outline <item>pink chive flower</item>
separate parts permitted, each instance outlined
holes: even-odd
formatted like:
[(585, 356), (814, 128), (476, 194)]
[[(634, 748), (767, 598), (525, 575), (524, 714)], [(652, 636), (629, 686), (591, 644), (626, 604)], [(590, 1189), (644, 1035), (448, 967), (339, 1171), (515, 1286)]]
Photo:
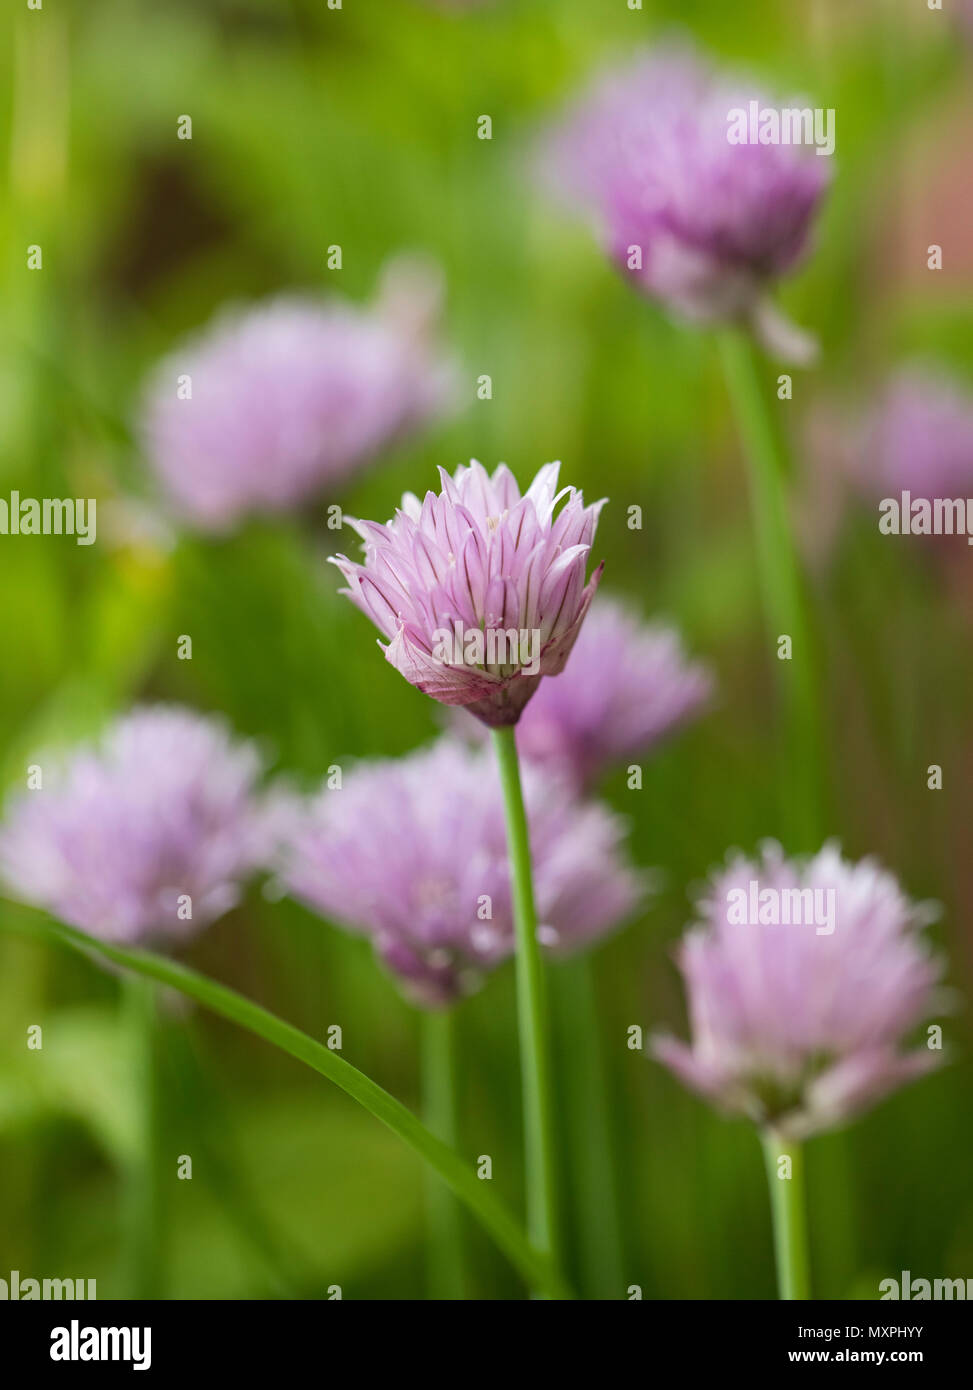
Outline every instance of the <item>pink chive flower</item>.
[(262, 764), (254, 745), (235, 741), (222, 722), (175, 706), (141, 707), (111, 725), (97, 744), (76, 751), (66, 759), (41, 762), (42, 787), (19, 794), (8, 807), (0, 833), (0, 877), (9, 895), (41, 908), (62, 921), (110, 942), (179, 941), (227, 912), (238, 900), (241, 882), (272, 855), (272, 839), (255, 791)]
[(706, 666), (688, 661), (678, 631), (661, 623), (644, 624), (630, 606), (601, 592), (593, 605), (563, 673), (543, 682), (522, 716), (517, 729), (517, 744), (522, 757), (568, 776), (579, 789), (590, 789), (611, 766), (647, 752), (700, 712), (713, 693), (713, 680)]
[[(546, 143), (542, 165), (557, 194), (588, 206), (609, 257), (639, 290), (662, 301), (683, 318), (704, 323), (733, 320), (748, 322), (771, 350), (798, 360), (809, 357), (814, 345), (771, 306), (768, 291), (775, 281), (798, 266), (807, 249), (812, 222), (831, 175), (829, 159), (797, 144), (730, 143), (731, 113), (745, 112), (748, 138), (751, 101), (758, 102), (758, 114), (772, 106), (765, 95), (747, 81), (714, 73), (691, 49), (666, 45), (604, 76)], [(808, 107), (804, 100), (772, 107), (777, 110)]]
[(850, 864), (832, 844), (808, 861), (786, 859), (777, 845), (766, 845), (756, 862), (737, 857), (713, 877), (697, 905), (698, 923), (685, 936), (677, 959), (688, 991), (692, 1041), (689, 1045), (665, 1036), (654, 1040), (654, 1054), (687, 1085), (724, 1109), (796, 1140), (842, 1123), (905, 1082), (933, 1068), (940, 1054), (929, 1049), (904, 1050), (903, 1038), (932, 1013), (942, 964), (928, 952), (920, 932), (932, 917), (928, 906), (910, 902), (893, 876), (870, 859)]
[(364, 540), (364, 564), (353, 563), (343, 556), (331, 557), (349, 583), (344, 592), (375, 624), (388, 642), (385, 657), (412, 685), (447, 705), (464, 706), (491, 728), (515, 724), (543, 676), (556, 675), (564, 668), (598, 583), (602, 567), (585, 583), (587, 562), (602, 502), (587, 506), (573, 486), (558, 491), (559, 463), (545, 464), (522, 496), (510, 469), (501, 464), (492, 476), (475, 460), (451, 477), (441, 468), (442, 493), (427, 492), (424, 501), (406, 493), (394, 519), (384, 525), (366, 521), (350, 522)]
[[(927, 362), (902, 366), (886, 380), (865, 412), (854, 413), (837, 402), (823, 401), (809, 414), (805, 452), (812, 461), (794, 512), (795, 525), (802, 529), (805, 548), (818, 564), (828, 557), (850, 502), (870, 507), (878, 523), (923, 537), (923, 527), (933, 524), (935, 500), (964, 500), (973, 495), (973, 389), (943, 367)], [(933, 533), (926, 536), (928, 546), (937, 546), (940, 538)], [(949, 514), (945, 522), (961, 530), (961, 524)], [(910, 494), (903, 511), (902, 493)], [(929, 512), (929, 524), (919, 514)], [(881, 505), (893, 501), (894, 509)]]
[[(482, 976), (514, 953), (515, 941), (505, 823), (499, 777), (489, 750), (446, 738), (403, 759), (358, 764), (339, 788), (323, 790), (296, 815), (284, 849), (281, 878), (288, 891), (322, 916), (372, 939), (376, 952), (414, 1001), (426, 1007), (445, 1007), (476, 986)], [(623, 822), (601, 804), (576, 802), (566, 787), (537, 768), (527, 768), (524, 783), (532, 847), (540, 943), (554, 952), (569, 952), (590, 944), (634, 915), (648, 890), (648, 878), (632, 870), (623, 852)]]
[(927, 364), (903, 367), (887, 382), (863, 428), (855, 479), (859, 490), (873, 498), (910, 492), (913, 496), (931, 499), (969, 496), (973, 482), (973, 392), (950, 373)]
[(292, 510), (339, 486), (382, 453), (448, 409), (453, 396), (453, 369), (435, 347), (435, 327), (441, 290), (428, 267), (397, 261), (388, 269), (377, 306), (364, 309), (348, 302), (287, 295), (244, 310), (225, 311), (207, 331), (179, 348), (155, 371), (146, 393), (141, 428), (149, 463), (173, 511), (182, 520), (204, 531), (225, 532), (247, 515)]

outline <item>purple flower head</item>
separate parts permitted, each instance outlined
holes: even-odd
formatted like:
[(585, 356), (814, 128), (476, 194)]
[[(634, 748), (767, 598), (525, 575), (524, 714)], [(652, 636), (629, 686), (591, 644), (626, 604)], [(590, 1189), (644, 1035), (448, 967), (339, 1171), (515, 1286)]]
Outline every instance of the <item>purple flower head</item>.
[[(590, 207), (608, 255), (640, 290), (663, 301), (681, 316), (699, 322), (742, 320), (751, 323), (772, 350), (801, 359), (813, 346), (771, 307), (767, 293), (772, 282), (795, 267), (807, 248), (811, 223), (830, 178), (829, 160), (795, 144), (731, 143), (731, 112), (745, 112), (748, 137), (752, 101), (760, 112), (772, 109), (762, 92), (743, 81), (713, 72), (694, 52), (681, 46), (667, 46), (603, 77), (546, 145), (545, 164), (557, 192)], [(804, 110), (803, 102), (787, 104)]]
[(61, 764), (42, 765), (43, 788), (20, 794), (9, 807), (0, 834), (0, 875), (11, 895), (44, 909), (61, 920), (110, 942), (183, 939), (228, 911), (238, 900), (240, 882), (270, 856), (270, 829), (254, 795), (261, 762), (253, 745), (235, 742), (222, 722), (171, 705), (139, 708), (110, 726), (96, 746), (82, 748)]
[(941, 964), (927, 952), (920, 933), (931, 913), (904, 896), (895, 878), (870, 859), (849, 864), (832, 844), (808, 861), (787, 860), (777, 845), (766, 845), (755, 863), (738, 857), (713, 877), (697, 908), (700, 923), (684, 936), (678, 959), (688, 992), (692, 1040), (688, 1045), (668, 1037), (655, 1039), (654, 1052), (683, 1082), (728, 1111), (797, 1139), (843, 1122), (901, 1084), (933, 1067), (939, 1054), (929, 1050), (903, 1051), (903, 1037), (933, 1011)]
[(223, 532), (251, 513), (286, 511), (308, 502), (323, 490), (336, 487), (382, 452), (447, 408), (452, 394), (452, 369), (435, 351), (434, 328), (440, 287), (426, 267), (399, 261), (390, 266), (377, 307), (366, 309), (341, 301), (283, 296), (246, 310), (225, 312), (205, 333), (172, 354), (155, 372), (146, 397), (142, 430), (149, 460), (175, 513), (199, 529)]
[[(446, 738), (403, 759), (360, 764), (348, 774), (342, 787), (321, 791), (295, 819), (284, 853), (281, 878), (289, 891), (320, 914), (371, 939), (378, 954), (413, 1000), (428, 1007), (447, 1006), (476, 984), (478, 977), (512, 955), (515, 942), (504, 812), (498, 775), (490, 751)], [(622, 852), (623, 822), (601, 805), (575, 801), (567, 787), (535, 768), (527, 768), (524, 783), (531, 838), (540, 941), (552, 950), (569, 952), (599, 938), (635, 913), (648, 882), (630, 868)]]
[(871, 497), (910, 491), (913, 496), (931, 499), (969, 496), (973, 482), (973, 392), (944, 371), (917, 364), (900, 370), (886, 385), (864, 427), (856, 480), (861, 491)]
[(502, 463), (491, 477), (476, 460), (450, 476), (441, 468), (442, 493), (427, 492), (423, 501), (407, 493), (394, 519), (383, 526), (366, 520), (350, 522), (364, 539), (365, 564), (333, 557), (350, 586), (343, 591), (376, 625), (388, 641), (385, 658), (414, 686), (447, 705), (465, 706), (491, 728), (516, 723), (542, 677), (562, 671), (601, 576), (600, 566), (586, 585), (587, 562), (602, 502), (587, 506), (573, 486), (557, 491), (559, 463), (550, 463), (541, 468), (523, 497), (511, 472)]
[(712, 693), (713, 681), (705, 667), (687, 661), (678, 632), (660, 624), (645, 625), (626, 604), (601, 596), (591, 609), (571, 659), (561, 675), (544, 683), (522, 717), (517, 733), (518, 749), (530, 760), (565, 769), (580, 787), (591, 787), (609, 766), (646, 752), (700, 710)]

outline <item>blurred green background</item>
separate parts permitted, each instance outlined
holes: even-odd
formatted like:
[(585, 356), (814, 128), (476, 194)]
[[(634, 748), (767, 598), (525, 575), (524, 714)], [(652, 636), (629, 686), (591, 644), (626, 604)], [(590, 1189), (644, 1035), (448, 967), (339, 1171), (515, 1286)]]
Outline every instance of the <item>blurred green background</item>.
[[(447, 337), (463, 364), (465, 408), (336, 497), (352, 514), (387, 518), (402, 491), (433, 485), (436, 464), (507, 460), (523, 483), (551, 457), (591, 496), (609, 496), (596, 546), (608, 587), (677, 622), (720, 680), (716, 710), (646, 762), (641, 792), (612, 777), (605, 794), (631, 820), (633, 856), (665, 873), (651, 912), (599, 952), (595, 964), (623, 1218), (625, 1280), (649, 1298), (773, 1297), (774, 1275), (764, 1176), (755, 1135), (721, 1119), (626, 1043), (629, 1026), (685, 1028), (682, 990), (670, 954), (689, 913), (687, 891), (729, 849), (780, 834), (774, 674), (761, 621), (742, 465), (712, 339), (675, 325), (616, 278), (585, 231), (543, 202), (525, 169), (532, 132), (593, 70), (680, 23), (717, 56), (759, 72), (781, 95), (804, 91), (837, 112), (837, 174), (812, 257), (783, 295), (789, 311), (823, 339), (822, 367), (795, 377), (794, 401), (776, 405), (795, 452), (802, 529), (815, 533), (814, 459), (805, 443), (815, 405), (835, 395), (862, 403), (885, 371), (919, 350), (973, 371), (972, 64), (947, 16), (919, 4), (681, 0), (629, 10), (624, 0), (499, 1), (466, 10), (399, 0), (187, 0), (46, 0), (41, 12), (8, 6), (0, 46), (0, 147), (4, 152), (0, 495), (99, 497), (99, 544), (80, 549), (68, 538), (0, 537), (0, 767), (5, 788), (21, 784), (33, 750), (83, 736), (136, 699), (164, 698), (225, 712), (240, 732), (260, 738), (278, 769), (310, 781), (333, 762), (404, 752), (436, 733), (437, 709), (382, 662), (368, 624), (335, 593), (327, 536), (294, 519), (253, 524), (221, 541), (182, 536), (172, 548), (108, 535), (109, 499), (150, 494), (133, 435), (140, 383), (159, 356), (223, 305), (293, 287), (370, 297), (382, 263), (398, 250), (425, 250), (445, 268)], [(935, 935), (948, 952), (961, 1003), (946, 1028), (953, 1064), (808, 1150), (814, 1291), (820, 1297), (875, 1297), (881, 1277), (973, 1275), (972, 1113), (968, 1048), (973, 860), (968, 852), (972, 580), (961, 564), (945, 574), (907, 544), (880, 543), (872, 513), (850, 513), (812, 576), (828, 712), (829, 830), (853, 857), (876, 852), (915, 895), (944, 903)], [(349, 1100), (256, 1041), (204, 1015), (176, 1010), (166, 1024), (161, 1126), (167, 1151), (194, 1155), (194, 1180), (165, 1186), (166, 1290), (174, 1298), (321, 1297), (336, 1283), (348, 1298), (423, 1296), (422, 1174), (416, 1159)], [(97, 1278), (101, 1298), (132, 1293), (120, 1237), (137, 1083), (116, 979), (84, 962), (4, 934), (0, 951), (0, 1272)], [(374, 964), (368, 947), (257, 891), (192, 945), (188, 959), (316, 1035), (340, 1023), (345, 1055), (409, 1105), (418, 1106), (418, 1018)], [(492, 1155), (495, 1187), (522, 1203), (513, 975), (508, 966), (461, 1009), (463, 1153)], [(571, 1169), (570, 1127), (585, 1126), (573, 1085), (583, 1054), (569, 964), (554, 972), (565, 1163)], [(523, 1292), (503, 1257), (470, 1225), (475, 1295), (494, 1298)], [(585, 1294), (624, 1297), (581, 1243), (573, 1236), (572, 1269)], [(945, 245), (945, 270), (926, 271), (926, 245)], [(43, 245), (44, 271), (25, 270), (26, 245)], [(41, 1022), (45, 1050), (26, 1050), (26, 1027)], [(943, 791), (925, 789), (931, 762), (944, 767)], [(179, 115), (192, 115), (193, 141), (175, 139)], [(492, 115), (493, 141), (475, 139), (479, 115)], [(193, 636), (193, 661), (175, 659), (182, 633)], [(493, 400), (475, 399), (480, 374), (493, 377)], [(342, 244), (343, 269), (326, 270), (330, 244)], [(626, 529), (628, 506), (642, 506), (643, 530)]]

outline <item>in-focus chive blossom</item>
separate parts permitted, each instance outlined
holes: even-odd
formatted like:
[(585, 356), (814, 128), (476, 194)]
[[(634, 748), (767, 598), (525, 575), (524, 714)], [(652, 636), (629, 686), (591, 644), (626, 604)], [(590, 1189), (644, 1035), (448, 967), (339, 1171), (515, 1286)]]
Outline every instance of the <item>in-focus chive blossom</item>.
[(906, 1037), (935, 1012), (942, 964), (924, 942), (922, 930), (935, 914), (905, 897), (896, 879), (871, 859), (850, 864), (831, 843), (807, 861), (786, 858), (778, 846), (769, 843), (754, 862), (739, 856), (714, 875), (697, 903), (697, 923), (684, 938), (677, 958), (688, 992), (692, 1039), (689, 1045), (666, 1036), (654, 1039), (653, 1052), (686, 1084), (730, 1114), (742, 1115), (785, 1140), (799, 1140), (847, 1121), (897, 1087), (935, 1067), (943, 1054), (926, 1046), (908, 1048)]
[[(510, 867), (500, 783), (490, 750), (446, 738), (403, 759), (360, 763), (346, 774), (340, 789), (323, 790), (294, 813), (283, 851), (281, 879), (288, 891), (322, 916), (370, 938), (377, 953), (412, 1001), (425, 1008), (446, 1008), (479, 985), (484, 975), (514, 954), (515, 942)], [(601, 804), (578, 802), (564, 783), (540, 769), (527, 768), (525, 782), (541, 943), (555, 953), (572, 953), (632, 918), (646, 895), (649, 879), (632, 868), (623, 850), (625, 824)]]
[(148, 461), (172, 510), (183, 521), (203, 531), (224, 532), (251, 514), (288, 511), (328, 495), (390, 448), (450, 408), (455, 397), (455, 371), (436, 343), (442, 289), (438, 275), (418, 260), (396, 260), (387, 268), (377, 303), (366, 309), (344, 300), (285, 295), (249, 308), (225, 310), (206, 331), (177, 349), (154, 371), (143, 405), (141, 429)]
[(125, 943), (181, 941), (228, 911), (238, 900), (242, 883), (271, 856), (271, 822), (257, 791), (262, 762), (254, 745), (236, 740), (221, 720), (170, 705), (140, 707), (111, 725), (98, 742), (65, 756), (40, 759), (41, 787), (19, 793), (8, 805), (0, 833), (0, 879), (6, 892), (106, 941)]
[(559, 463), (545, 464), (523, 496), (510, 470), (501, 464), (491, 476), (475, 461), (451, 477), (441, 469), (442, 492), (420, 499), (408, 493), (394, 519), (384, 526), (371, 522), (354, 523), (365, 543), (364, 565), (334, 557), (349, 583), (345, 592), (373, 621), (388, 640), (384, 655), (411, 684), (447, 705), (464, 706), (492, 729), (504, 807), (516, 950), (528, 1227), (537, 1250), (557, 1254), (556, 1151), (548, 1019), (531, 860), (530, 832), (513, 729), (542, 678), (563, 670), (600, 579), (600, 567), (586, 583), (587, 563), (602, 502), (587, 507), (574, 487), (558, 490)]
[(344, 592), (375, 624), (386, 639), (385, 657), (414, 686), (446, 705), (464, 706), (493, 729), (515, 724), (543, 676), (556, 675), (564, 668), (600, 578), (601, 566), (586, 583), (587, 564), (602, 502), (587, 506), (575, 487), (558, 488), (559, 463), (545, 464), (523, 496), (511, 471), (503, 463), (491, 475), (475, 460), (451, 476), (440, 468), (441, 493), (427, 492), (423, 500), (406, 493), (394, 518), (384, 526), (370, 521), (351, 521), (364, 541), (364, 564), (353, 563), (344, 556), (331, 557), (349, 583)]
[[(794, 144), (732, 143), (728, 137), (731, 112), (772, 106), (763, 93), (745, 78), (716, 72), (687, 46), (665, 45), (604, 75), (544, 143), (540, 171), (561, 199), (587, 207), (608, 256), (637, 289), (661, 301), (680, 317), (702, 323), (739, 322), (748, 325), (771, 351), (800, 362), (811, 355), (814, 345), (776, 310), (769, 295), (775, 282), (798, 266), (807, 249), (812, 223), (831, 176), (830, 160), (811, 147)], [(802, 100), (782, 104), (803, 109), (809, 104)]]
[(712, 696), (714, 684), (708, 668), (687, 658), (679, 632), (665, 624), (642, 622), (633, 607), (601, 591), (594, 602), (563, 673), (543, 682), (517, 725), (517, 746), (522, 757), (570, 778), (579, 789), (592, 789), (609, 768), (648, 752), (700, 712)]

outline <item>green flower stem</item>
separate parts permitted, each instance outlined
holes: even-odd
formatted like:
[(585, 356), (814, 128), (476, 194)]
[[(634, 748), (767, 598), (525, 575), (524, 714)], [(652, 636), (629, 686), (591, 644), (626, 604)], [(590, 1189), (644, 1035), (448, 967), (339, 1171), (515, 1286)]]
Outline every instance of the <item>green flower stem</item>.
[(46, 920), (42, 931), (84, 954), (92, 954), (176, 990), (276, 1046), (336, 1084), (408, 1144), (436, 1172), (479, 1221), (525, 1279), (552, 1299), (572, 1297), (547, 1253), (531, 1247), (510, 1210), (477, 1178), (473, 1168), (430, 1133), (408, 1109), (334, 1051), (232, 990), (176, 962), (146, 951), (123, 949), (56, 922)]
[(556, 1258), (556, 1197), (554, 1181), (554, 1142), (552, 1084), (545, 983), (537, 935), (537, 921), (533, 893), (528, 827), (522, 791), (514, 727), (492, 730), (503, 791), (512, 882), (516, 937), (516, 968), (526, 1160), (528, 1231), (534, 1247)]
[(558, 964), (549, 976), (556, 1019), (556, 1056), (561, 1060), (565, 1082), (570, 1067), (570, 1084), (561, 1091), (566, 1133), (573, 1160), (569, 1184), (576, 1242), (577, 1280), (583, 1298), (618, 1299), (626, 1296), (625, 1259), (610, 1098), (593, 956), (586, 954)]
[[(779, 1296), (781, 1300), (806, 1300), (810, 1298), (809, 1260), (803, 1147), (800, 1143), (784, 1140), (771, 1129), (761, 1135), (769, 1185)], [(789, 1159), (790, 1177), (782, 1175), (782, 1158)]]
[(125, 1179), (123, 1203), (127, 1275), (132, 1298), (147, 1300), (163, 1297), (162, 1274), (159, 1163), (159, 1090), (157, 1082), (157, 1033), (156, 992), (150, 981), (137, 975), (123, 978), (123, 1007), (130, 1048), (136, 1110), (136, 1144)]
[[(727, 385), (743, 442), (755, 532), (758, 572), (764, 612), (785, 701), (788, 779), (783, 801), (791, 848), (802, 852), (820, 848), (823, 761), (819, 696), (815, 676), (816, 663), (803, 578), (788, 514), (783, 447), (768, 408), (761, 371), (752, 339), (743, 330), (729, 329), (720, 334), (719, 341)], [(792, 659), (777, 660), (777, 640), (785, 634), (792, 639)]]
[[(422, 1083), (424, 1119), (430, 1131), (452, 1149), (457, 1149), (458, 1128), (455, 1041), (456, 1021), (453, 1009), (423, 1011), (422, 1017)], [(465, 1258), (461, 1212), (454, 1198), (430, 1172), (427, 1176), (427, 1206), (429, 1229), (429, 1297), (438, 1300), (462, 1300), (466, 1295)]]

